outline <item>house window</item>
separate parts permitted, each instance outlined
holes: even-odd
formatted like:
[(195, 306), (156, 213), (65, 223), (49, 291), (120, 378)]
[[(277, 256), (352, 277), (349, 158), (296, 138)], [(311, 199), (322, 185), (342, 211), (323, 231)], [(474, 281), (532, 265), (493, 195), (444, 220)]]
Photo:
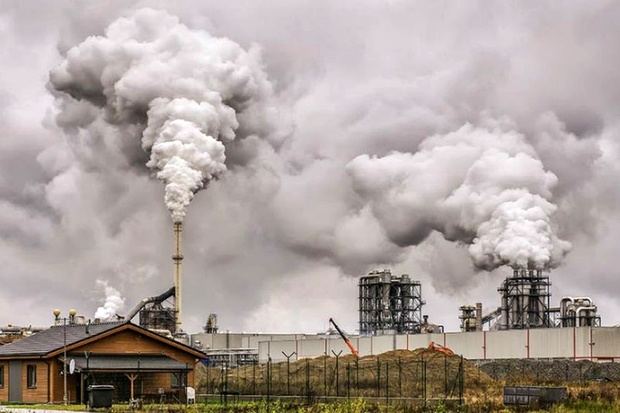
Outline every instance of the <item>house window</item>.
[(3, 388), (4, 386), (4, 365), (0, 366), (0, 388)]
[(174, 388), (184, 387), (184, 381), (185, 375), (182, 373), (171, 373), (171, 387)]
[(37, 380), (36, 369), (36, 365), (27, 365), (27, 387), (30, 388), (36, 388)]

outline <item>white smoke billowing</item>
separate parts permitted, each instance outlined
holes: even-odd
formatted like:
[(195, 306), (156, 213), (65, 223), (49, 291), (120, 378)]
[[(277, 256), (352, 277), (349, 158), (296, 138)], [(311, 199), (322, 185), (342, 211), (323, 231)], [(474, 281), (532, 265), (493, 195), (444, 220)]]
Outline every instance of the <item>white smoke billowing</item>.
[(94, 318), (104, 321), (114, 320), (117, 314), (121, 311), (124, 306), (125, 300), (117, 289), (109, 285), (107, 281), (97, 279), (96, 282), (97, 287), (101, 289), (105, 295), (105, 299), (102, 306), (98, 307), (94, 315)]
[(232, 40), (214, 37), (205, 31), (191, 30), (165, 11), (141, 9), (126, 17), (122, 17), (110, 24), (103, 36), (92, 36), (68, 51), (66, 58), (50, 75), (51, 84), (57, 90), (66, 93), (60, 95), (62, 110), (59, 118), (65, 128), (85, 127), (84, 113), (89, 113), (82, 104), (85, 100), (97, 108), (94, 118), (90, 110), (90, 126), (102, 121), (117, 130), (112, 132), (130, 139), (132, 135), (141, 138), (141, 147), (150, 154), (147, 165), (165, 185), (165, 202), (175, 223), (182, 221), (194, 194), (226, 170), (225, 145), (234, 140), (241, 129), (244, 136), (259, 134), (276, 141), (280, 138), (269, 132), (274, 110), (270, 103), (272, 88), (263, 70), (259, 53), (255, 48), (247, 52)]
[[(131, 11), (146, 5), (164, 9), (189, 27), (191, 34), (170, 40), (170, 52), (153, 64), (168, 68), (189, 39), (209, 33), (230, 38), (263, 64), (274, 86), (274, 105), (267, 92), (260, 97), (267, 105), (223, 101), (234, 110), (238, 124), (233, 142), (218, 136), (225, 149), (227, 172), (209, 184), (208, 196), (194, 196), (190, 209), (192, 231), (186, 231), (187, 331), (198, 331), (204, 322), (205, 300), (222, 316), (227, 329), (266, 329), (269, 318), (282, 320), (273, 326), (303, 326), (313, 331), (321, 329), (326, 315), (315, 308), (333, 305), (323, 290), (333, 280), (333, 302), (350, 303), (335, 310), (346, 328), (355, 328), (355, 277), (384, 264), (422, 280), (431, 317), (449, 330), (459, 326), (453, 308), (443, 303), (482, 301), (485, 305), (497, 305), (495, 288), (505, 269), (475, 275), (468, 249), (477, 232), (455, 233), (460, 242), (448, 242), (437, 230), (419, 244), (400, 233), (378, 209), (380, 202), (354, 191), (344, 166), (361, 154), (382, 158), (393, 152), (416, 154), (425, 138), (452, 133), (467, 123), (493, 131), (480, 120), (485, 115), (514, 122), (502, 132), (518, 131), (532, 148), (522, 149), (558, 178), (550, 196), (541, 196), (558, 210), (542, 214), (558, 238), (570, 241), (574, 247), (552, 274), (554, 296), (578, 294), (594, 295), (606, 322), (619, 323), (615, 262), (620, 250), (615, 238), (620, 220), (620, 118), (618, 69), (620, 51), (613, 42), (620, 36), (620, 3), (605, 1), (562, 3), (546, 1), (533, 8), (515, 2), (486, 4), (484, 14), (476, 3), (446, 9), (435, 2), (416, 2), (322, 1), (305, 3), (276, 1), (236, 3), (216, 1), (165, 2), (148, 0), (97, 3), (60, 0), (52, 2), (8, 2), (0, 14), (0, 119), (3, 125), (0, 155), (0, 254), (4, 263), (0, 275), (7, 287), (0, 294), (0, 309), (10, 310), (18, 303), (25, 309), (5, 322), (44, 323), (49, 309), (63, 301), (81, 309), (93, 304), (82, 291), (90, 289), (95, 281), (85, 273), (120, 282), (128, 304), (169, 287), (169, 244), (169, 219), (163, 203), (164, 185), (148, 176), (149, 154), (141, 147), (152, 96), (138, 97), (113, 78), (131, 78), (133, 92), (173, 84), (163, 77), (142, 75), (146, 87), (137, 88), (140, 79), (127, 73), (148, 57), (127, 55), (150, 45), (149, 30), (155, 39), (172, 25), (146, 23), (152, 17)], [(289, 109), (296, 126), (284, 145), (272, 145), (276, 116), (270, 106)], [(65, 93), (46, 86), (50, 70), (65, 62), (80, 62), (67, 79), (73, 81)], [(104, 29), (121, 16), (141, 27), (156, 27), (133, 32), (123, 44), (109, 38)], [(313, 301), (299, 304), (296, 312), (278, 303), (298, 278)], [(85, 44), (94, 44), (89, 60), (103, 63), (85, 71)], [(182, 65), (177, 72), (192, 80), (200, 65)], [(155, 93), (163, 99), (202, 100), (193, 96)], [(448, 180), (458, 164), (453, 161), (438, 177)], [(455, 189), (463, 184), (466, 173), (455, 178)], [(496, 211), (498, 224), (509, 210)], [(488, 245), (505, 245), (499, 238)], [(260, 58), (252, 44), (260, 44)], [(116, 52), (118, 65), (110, 64)]]
[(557, 183), (557, 177), (545, 169), (532, 146), (527, 143), (524, 136), (514, 131), (503, 130), (498, 124), (491, 128), (477, 127), (468, 124), (455, 131), (444, 135), (435, 135), (423, 141), (415, 153), (394, 152), (383, 157), (358, 156), (347, 167), (356, 191), (372, 208), (374, 214), (385, 229), (390, 240), (401, 246), (415, 245), (425, 240), (433, 230), (441, 232), (446, 239), (467, 244), (472, 260), (477, 268), (490, 270), (502, 265), (534, 266), (540, 269), (557, 267), (572, 245), (555, 235), (552, 217), (557, 208), (552, 202), (552, 191)]

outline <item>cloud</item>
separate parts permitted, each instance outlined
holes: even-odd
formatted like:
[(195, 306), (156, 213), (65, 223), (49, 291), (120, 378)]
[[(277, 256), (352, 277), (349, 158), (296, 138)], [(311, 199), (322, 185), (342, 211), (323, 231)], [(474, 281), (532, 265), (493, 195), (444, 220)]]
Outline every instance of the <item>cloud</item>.
[[(543, 220), (558, 238), (574, 244), (563, 265), (551, 272), (555, 299), (562, 294), (592, 294), (607, 322), (614, 323), (615, 305), (603, 292), (618, 288), (612, 257), (620, 253), (612, 235), (618, 218), (620, 152), (618, 148), (620, 84), (616, 67), (620, 59), (612, 40), (618, 37), (619, 6), (608, 2), (558, 4), (543, 1), (535, 9), (513, 4), (462, 4), (448, 9), (425, 2), (320, 2), (296, 3), (275, 0), (242, 6), (220, 2), (115, 1), (102, 4), (55, 1), (54, 6), (8, 1), (0, 14), (0, 51), (3, 73), (0, 83), (0, 119), (3, 123), (0, 156), (0, 278), (7, 287), (0, 295), (0, 308), (23, 306), (24, 310), (5, 322), (48, 324), (50, 309), (75, 307), (90, 315), (100, 303), (82, 293), (97, 279), (109, 280), (130, 303), (165, 290), (172, 283), (171, 232), (161, 184), (150, 177), (140, 137), (149, 120), (131, 115), (148, 113), (149, 89), (132, 77), (106, 96), (98, 85), (87, 100), (63, 99), (48, 85), (49, 71), (66, 61), (72, 48), (106, 39), (106, 26), (146, 6), (167, 11), (175, 25), (235, 43), (271, 82), (273, 111), (249, 110), (242, 120), (237, 109), (236, 140), (225, 143), (226, 171), (195, 197), (186, 215), (185, 328), (198, 330), (209, 312), (219, 312), (223, 329), (272, 329), (268, 311), (277, 307), (281, 325), (293, 327), (302, 314), (312, 314), (304, 330), (321, 330), (321, 320), (334, 316), (348, 330), (355, 329), (355, 278), (339, 274), (358, 275), (373, 267), (388, 265), (422, 280), (431, 318), (441, 320), (449, 330), (458, 324), (457, 307), (445, 309), (445, 300), (493, 303), (503, 271), (475, 274), (467, 251), (438, 237), (435, 226), (377, 196), (368, 197), (347, 173), (346, 165), (359, 156), (380, 160), (402, 158), (406, 172), (410, 161), (467, 125), (493, 136), (483, 145), (489, 152), (464, 168), (460, 157), (430, 176), (452, 181), (453, 195), (466, 208), (439, 208), (455, 226), (439, 228), (457, 239), (481, 235), (466, 222), (502, 224), (506, 211), (495, 202), (481, 215), (474, 197), (496, 187), (525, 187), (532, 196), (518, 211), (540, 207)], [(439, 190), (428, 180), (417, 187), (399, 186), (415, 197)], [(153, 136), (160, 136), (171, 110), (160, 111)], [(298, 308), (292, 304), (301, 295), (312, 297), (312, 305)], [(492, 246), (502, 244), (495, 231), (487, 231)], [(127, 73), (107, 59), (110, 74)], [(488, 173), (499, 165), (510, 165), (506, 173)], [(103, 96), (113, 97), (111, 105), (92, 102)], [(518, 150), (509, 150), (503, 140), (511, 137)], [(111, 108), (125, 110), (114, 120)], [(163, 108), (179, 96), (167, 95)], [(152, 28), (162, 34), (170, 25)], [(157, 82), (158, 93), (168, 83)]]

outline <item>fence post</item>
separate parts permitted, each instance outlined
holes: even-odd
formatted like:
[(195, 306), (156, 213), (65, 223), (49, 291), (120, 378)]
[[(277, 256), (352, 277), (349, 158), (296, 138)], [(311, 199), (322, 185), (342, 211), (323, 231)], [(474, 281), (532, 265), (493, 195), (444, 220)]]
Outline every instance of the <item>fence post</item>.
[(253, 369), (252, 388), (252, 393), (255, 397), (257, 395), (256, 386), (256, 365), (257, 361), (253, 362)]
[(310, 360), (306, 359), (306, 388), (307, 402), (309, 405), (311, 401), (310, 386), (310, 368), (309, 361)]
[(270, 401), (271, 391), (271, 357), (268, 358), (267, 369), (267, 395), (267, 403), (271, 402)]
[(424, 404), (425, 409), (427, 405), (427, 381), (426, 362), (423, 358), (422, 361), (422, 369), (423, 375), (422, 373), (423, 381), (423, 390)]
[(401, 359), (399, 356), (397, 361), (398, 365), (398, 373), (399, 391), (399, 397), (402, 397), (402, 370)]
[(207, 386), (206, 391), (207, 389), (207, 394), (211, 393), (209, 391), (210, 381), (209, 366), (207, 363), (206, 370), (206, 374)]
[(334, 355), (336, 359), (335, 362), (335, 374), (336, 394), (336, 398), (338, 398), (339, 394), (339, 358), (342, 353), (342, 349), (337, 353), (332, 350), (331, 351)]
[(356, 368), (356, 395), (358, 398), (360, 394), (359, 387), (359, 359), (356, 358), (355, 362)]
[(328, 395), (327, 380), (327, 358), (330, 356), (326, 355), (324, 358), (324, 364), (323, 368), (324, 378), (324, 399), (326, 399)]
[(464, 382), (464, 372), (463, 355), (461, 355), (460, 358), (459, 371), (460, 371), (459, 392), (459, 405), (463, 406), (463, 402)]
[(386, 401), (386, 405), (390, 406), (389, 405), (389, 360), (386, 360), (386, 395), (385, 393)]
[(293, 352), (289, 355), (287, 355), (283, 350), (282, 353), (286, 358), (287, 360), (286, 371), (287, 369), (287, 395), (290, 396), (290, 358), (295, 355), (296, 355), (296, 352)]
[(380, 375), (381, 371), (380, 367), (381, 367), (379, 358), (377, 358), (377, 374), (376, 393), (376, 397), (379, 398), (380, 396)]
[(350, 363), (347, 363), (346, 371), (347, 383), (347, 400), (351, 399), (350, 398)]
[(225, 407), (227, 405), (228, 393), (228, 378), (229, 368), (229, 364), (228, 360), (227, 360), (224, 365), (225, 366), (224, 375), (224, 403)]
[(444, 399), (445, 401), (448, 397), (448, 371), (447, 360), (447, 356), (444, 352)]
[(219, 387), (220, 399), (220, 403), (223, 403), (224, 401), (223, 399), (224, 395), (222, 390), (223, 390), (224, 377), (223, 379), (224, 372), (224, 364), (223, 364), (221, 365), (220, 366), (220, 380)]

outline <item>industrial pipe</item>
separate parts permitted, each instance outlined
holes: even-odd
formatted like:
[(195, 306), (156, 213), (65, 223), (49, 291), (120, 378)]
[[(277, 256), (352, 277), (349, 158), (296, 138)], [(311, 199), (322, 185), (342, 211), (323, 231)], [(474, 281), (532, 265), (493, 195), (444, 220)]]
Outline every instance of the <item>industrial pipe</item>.
[[(587, 319), (581, 315), (581, 312), (586, 311), (591, 311), (595, 313), (596, 315), (597, 307), (595, 306), (581, 306), (576, 309), (576, 320), (578, 320), (579, 321), (575, 323), (582, 327), (582, 318)], [(589, 316), (588, 316), (587, 318), (593, 318)]]
[(142, 299), (128, 314), (125, 319), (128, 321), (130, 321), (144, 308), (146, 304), (153, 303), (160, 303), (164, 301), (174, 295), (176, 296), (175, 287), (171, 287), (170, 289), (163, 293), (157, 296), (149, 297)]

